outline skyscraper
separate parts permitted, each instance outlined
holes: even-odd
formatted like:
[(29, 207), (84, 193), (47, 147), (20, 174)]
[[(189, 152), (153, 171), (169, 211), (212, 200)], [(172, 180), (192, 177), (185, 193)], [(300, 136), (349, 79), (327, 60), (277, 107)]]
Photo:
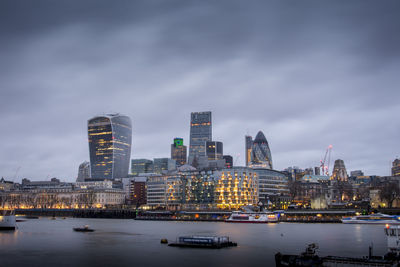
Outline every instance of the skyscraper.
[(174, 142), (175, 143), (171, 144), (171, 159), (175, 160), (176, 162), (177, 167), (181, 166), (185, 164), (186, 164), (187, 156), (187, 147), (183, 145), (183, 139), (181, 138), (174, 138)]
[(130, 118), (126, 116), (118, 114), (107, 114), (105, 115), (97, 116), (88, 120), (88, 133), (91, 173), (91, 178), (96, 179), (111, 179), (127, 177), (129, 169), (129, 163), (131, 151), (132, 127)]
[(272, 160), (270, 149), (266, 138), (262, 131), (259, 131), (256, 136), (256, 137), (253, 142), (252, 146), (251, 157), (251, 165), (253, 166), (265, 168), (269, 169), (273, 169)]
[(196, 157), (198, 161), (200, 157), (206, 157), (205, 150), (205, 141), (212, 141), (212, 133), (211, 112), (209, 111), (205, 112), (191, 112), (190, 133), (190, 143), (188, 163), (191, 164)]
[(332, 179), (334, 180), (343, 181), (347, 181), (348, 179), (348, 177), (345, 165), (343, 160), (339, 159), (336, 159), (334, 163), (334, 168), (332, 174)]
[(225, 167), (228, 168), (232, 168), (233, 166), (233, 160), (232, 156), (228, 155), (224, 155), (223, 158), (225, 161)]
[(206, 144), (206, 156), (208, 160), (219, 160), (223, 158), (223, 143), (218, 141), (207, 141)]
[(392, 164), (392, 176), (400, 176), (400, 159), (395, 159)]
[(246, 166), (249, 166), (251, 162), (251, 157), (253, 141), (251, 136), (246, 135), (245, 138), (245, 154)]

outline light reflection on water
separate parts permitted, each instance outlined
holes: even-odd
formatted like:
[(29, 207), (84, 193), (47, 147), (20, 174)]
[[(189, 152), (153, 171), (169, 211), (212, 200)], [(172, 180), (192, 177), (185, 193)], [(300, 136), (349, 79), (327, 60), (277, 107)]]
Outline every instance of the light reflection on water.
[[(383, 255), (386, 251), (386, 240), (381, 225), (310, 224), (285, 223), (273, 224), (245, 224), (206, 222), (165, 222), (110, 219), (74, 219), (70, 218), (53, 220), (43, 218), (36, 220), (29, 220), (18, 224), (19, 228), (16, 232), (0, 232), (0, 253), (1, 259), (0, 266), (14, 266), (18, 265), (33, 266), (96, 266), (112, 265), (127, 266), (215, 266), (266, 266), (274, 264), (274, 254), (278, 252), (293, 254), (297, 254), (303, 251), (308, 243), (319, 243), (319, 255), (355, 256), (361, 257), (368, 255), (368, 246), (373, 242), (375, 255)], [(174, 241), (179, 235), (226, 235), (238, 243), (238, 247), (218, 250), (190, 249), (175, 248), (160, 244), (160, 238), (166, 238), (170, 241)], [(72, 228), (87, 224), (97, 230), (92, 233), (81, 233), (72, 231)]]

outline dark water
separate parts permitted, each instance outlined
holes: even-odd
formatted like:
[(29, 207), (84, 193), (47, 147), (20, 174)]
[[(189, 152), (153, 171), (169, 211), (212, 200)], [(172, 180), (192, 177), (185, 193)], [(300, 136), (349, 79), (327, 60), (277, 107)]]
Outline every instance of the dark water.
[[(307, 244), (314, 242), (319, 243), (319, 255), (364, 256), (368, 255), (368, 247), (373, 241), (374, 247), (374, 254), (383, 255), (386, 251), (386, 238), (383, 233), (383, 225), (308, 224), (281, 223), (277, 224), (237, 224), (209, 222), (164, 222), (109, 219), (72, 219), (72, 218), (52, 220), (49, 217), (17, 223), (19, 228), (16, 232), (0, 232), (0, 266), (274, 266), (274, 254), (279, 251), (283, 253), (299, 253), (303, 251)], [(178, 235), (225, 235), (230, 236), (232, 240), (238, 243), (238, 247), (217, 250), (181, 248), (169, 247), (160, 243), (160, 238), (166, 238), (170, 241), (175, 240)], [(72, 231), (73, 227), (84, 225), (88, 224), (97, 231), (93, 233), (81, 233)]]

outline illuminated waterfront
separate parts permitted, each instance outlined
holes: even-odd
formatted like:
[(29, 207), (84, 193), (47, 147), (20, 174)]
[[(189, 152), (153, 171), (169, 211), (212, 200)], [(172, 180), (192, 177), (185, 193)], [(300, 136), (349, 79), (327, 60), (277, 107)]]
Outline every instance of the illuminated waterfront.
[[(106, 266), (111, 264), (121, 266), (206, 266), (211, 264), (221, 266), (269, 266), (274, 263), (274, 254), (279, 251), (285, 253), (301, 253), (308, 243), (316, 242), (320, 245), (319, 255), (364, 256), (368, 255), (368, 246), (373, 242), (375, 255), (383, 255), (386, 251), (386, 241), (382, 225), (309, 224), (280, 223), (276, 224), (233, 224), (209, 222), (171, 222), (143, 221), (112, 219), (71, 219), (73, 218), (51, 220), (47, 217), (18, 223), (19, 230), (12, 232), (0, 232), (0, 251), (1, 259), (0, 266)], [(160, 244), (160, 238), (167, 238), (170, 242), (180, 235), (192, 235), (190, 234), (209, 235), (227, 235), (234, 241), (238, 243), (238, 247), (218, 250), (190, 249), (175, 248)], [(73, 232), (71, 228), (88, 224), (97, 231), (93, 233), (83, 233)]]

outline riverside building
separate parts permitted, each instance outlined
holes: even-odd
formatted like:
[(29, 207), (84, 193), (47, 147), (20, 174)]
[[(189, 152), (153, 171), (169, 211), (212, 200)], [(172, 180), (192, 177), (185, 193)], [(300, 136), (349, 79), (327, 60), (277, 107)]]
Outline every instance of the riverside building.
[(91, 178), (96, 179), (111, 179), (127, 177), (129, 169), (129, 163), (131, 151), (132, 131), (132, 124), (130, 118), (126, 116), (118, 114), (108, 114), (106, 115), (97, 116), (88, 120), (88, 133), (91, 173)]

